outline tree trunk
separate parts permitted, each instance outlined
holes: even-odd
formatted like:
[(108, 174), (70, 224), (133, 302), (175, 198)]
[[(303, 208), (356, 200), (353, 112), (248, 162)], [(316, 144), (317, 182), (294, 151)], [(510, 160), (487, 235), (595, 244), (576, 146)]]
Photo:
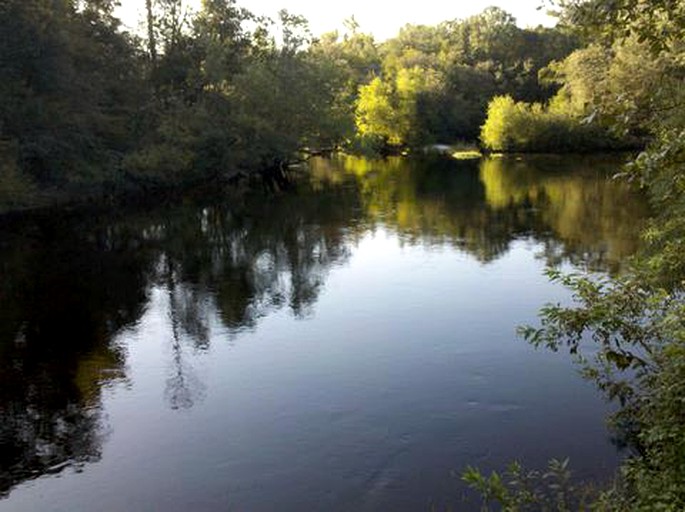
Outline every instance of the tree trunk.
[(147, 19), (148, 37), (148, 43), (149, 57), (153, 65), (156, 63), (157, 56), (156, 47), (156, 43), (154, 27), (154, 18), (152, 6), (152, 0), (146, 0)]

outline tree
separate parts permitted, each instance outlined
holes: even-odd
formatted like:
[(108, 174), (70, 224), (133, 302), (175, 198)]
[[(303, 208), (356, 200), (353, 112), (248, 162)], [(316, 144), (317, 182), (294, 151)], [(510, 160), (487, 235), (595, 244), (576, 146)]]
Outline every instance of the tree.
[(391, 145), (402, 145), (407, 131), (401, 125), (399, 118), (399, 110), (393, 88), (377, 76), (367, 85), (361, 87), (356, 112), (356, 122), (360, 135), (364, 137), (377, 138)]
[(156, 40), (154, 23), (153, 4), (153, 0), (146, 0), (147, 33), (148, 37), (148, 53), (150, 60), (154, 66), (156, 62), (157, 57)]
[(1, 5), (0, 30), (4, 43), (1, 50), (0, 95), (3, 99), (0, 109), (3, 137), (15, 142), (17, 147), (18, 166), (27, 178), (42, 184), (62, 185), (78, 182), (99, 183), (114, 179), (120, 157), (131, 146), (125, 132), (141, 93), (141, 79), (137, 53), (128, 36), (118, 31), (118, 21), (111, 16), (111, 2), (87, 2), (79, 11), (71, 1), (30, 0), (25, 2), (10, 0)]

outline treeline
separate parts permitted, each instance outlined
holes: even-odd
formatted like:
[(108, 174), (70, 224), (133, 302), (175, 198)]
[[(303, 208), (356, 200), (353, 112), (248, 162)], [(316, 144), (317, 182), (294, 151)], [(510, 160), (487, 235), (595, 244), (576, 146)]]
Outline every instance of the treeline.
[(505, 93), (520, 101), (546, 102), (560, 86), (538, 81), (539, 71), (577, 48), (577, 37), (559, 29), (520, 29), (508, 13), (493, 7), (476, 16), (431, 27), (407, 25), (396, 38), (380, 43), (361, 31), (353, 18), (347, 21), (345, 34), (331, 33), (313, 39), (305, 19), (282, 10), (276, 21), (260, 17), (238, 6), (233, 0), (204, 0), (199, 12), (185, 12), (181, 0), (147, 0), (147, 29), (142, 37), (125, 31), (114, 14), (115, 0), (5, 0), (0, 6), (0, 203), (4, 208), (18, 206), (30, 199), (65, 192), (74, 195), (185, 184), (258, 170), (277, 172), (303, 149), (314, 151), (335, 149), (387, 151), (433, 143), (477, 139), (491, 97)]
[[(238, 6), (234, 0), (204, 0), (198, 12), (185, 12), (182, 0), (147, 0), (147, 29), (142, 36), (125, 32), (114, 14), (115, 0), (5, 0), (0, 6), (0, 206), (5, 209), (65, 194), (69, 197), (172, 186), (226, 179), (256, 170), (276, 174), (306, 153), (338, 149), (386, 154), (436, 143), (477, 142), (491, 151), (586, 151), (623, 149), (641, 144), (649, 134), (637, 119), (616, 129), (613, 120), (625, 111), (640, 112), (652, 101), (651, 92), (664, 65), (635, 36), (607, 45), (590, 40), (572, 21), (564, 18), (557, 28), (520, 29), (510, 14), (492, 6), (479, 15), (430, 26), (406, 25), (395, 38), (380, 43), (362, 31), (353, 18), (347, 20), (345, 33), (331, 32), (314, 39), (304, 18), (281, 11), (276, 21), (261, 17)], [(613, 103), (613, 110), (596, 108)]]
[(539, 72), (555, 60), (562, 59), (577, 47), (577, 39), (567, 31), (543, 28), (520, 29), (511, 15), (496, 7), (490, 7), (480, 14), (466, 19), (445, 22), (435, 26), (405, 26), (396, 37), (379, 46), (378, 70), (369, 82), (360, 86), (355, 115), (359, 138), (363, 144), (379, 147), (390, 146), (418, 146), (434, 143), (451, 143), (458, 140), (476, 141), (485, 118), (488, 103), (494, 96), (508, 94), (520, 101), (545, 102), (558, 90), (558, 85), (537, 80)]

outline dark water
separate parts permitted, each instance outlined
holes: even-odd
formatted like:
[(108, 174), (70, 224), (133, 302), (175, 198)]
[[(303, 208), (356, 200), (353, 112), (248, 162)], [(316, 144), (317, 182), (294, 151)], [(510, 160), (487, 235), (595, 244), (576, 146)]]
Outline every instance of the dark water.
[(533, 320), (544, 302), (568, 300), (567, 292), (548, 282), (542, 272), (547, 265), (615, 273), (634, 250), (645, 205), (626, 188), (605, 178), (618, 167), (605, 159), (496, 159), (479, 162), (386, 160), (316, 160), (291, 190), (275, 192), (259, 188), (203, 201), (191, 200), (144, 211), (81, 215), (51, 213), (23, 221), (3, 221), (0, 237), (0, 511), (222, 511), (381, 510), (478, 509), (475, 501), (463, 503), (463, 485), (451, 474), (469, 465), (498, 469), (514, 458), (530, 466), (543, 466), (549, 458), (569, 456), (579, 478), (609, 477), (619, 458), (603, 424), (607, 407), (577, 374), (565, 355), (534, 351), (514, 335), (516, 326)]

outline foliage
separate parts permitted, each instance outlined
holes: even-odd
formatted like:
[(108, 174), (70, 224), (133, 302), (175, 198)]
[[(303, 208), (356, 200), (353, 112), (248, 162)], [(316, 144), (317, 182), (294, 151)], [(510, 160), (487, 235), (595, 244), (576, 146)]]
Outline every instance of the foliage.
[(341, 36), (338, 32), (324, 34), (313, 42), (309, 52), (310, 58), (319, 66), (333, 96), (328, 115), (319, 120), (319, 124), (330, 136), (329, 144), (347, 145), (356, 138), (355, 109), (363, 87), (368, 84), (378, 73), (381, 61), (378, 46), (371, 35), (358, 32), (358, 26), (353, 19), (348, 21), (349, 32)]
[(373, 79), (379, 82), (360, 85), (356, 114), (358, 131), (362, 137), (378, 139), (392, 145), (420, 146), (437, 142), (446, 143), (461, 139), (476, 140), (488, 103), (496, 94), (508, 94), (520, 100), (545, 101), (557, 88), (556, 84), (539, 82), (537, 73), (555, 59), (564, 58), (575, 46), (574, 38), (559, 31), (544, 29), (519, 29), (512, 16), (498, 8), (489, 8), (479, 15), (463, 20), (455, 20), (435, 26), (406, 25), (396, 37), (385, 42), (379, 49), (382, 59), (381, 69)]
[(405, 130), (399, 125), (398, 108), (394, 101), (394, 92), (390, 85), (383, 82), (380, 78), (376, 77), (367, 85), (361, 87), (357, 107), (356, 122), (359, 133), (362, 137), (378, 137), (390, 144), (397, 145), (402, 143)]
[(277, 22), (256, 17), (230, 0), (206, 0), (198, 13), (185, 12), (178, 0), (167, 0), (149, 3), (150, 28), (146, 50), (141, 41), (121, 31), (119, 22), (112, 14), (115, 2), (104, 0), (83, 1), (13, 0), (0, 4), (0, 63), (0, 144), (14, 149), (9, 153), (3, 151), (3, 204), (22, 203), (20, 189), (32, 194), (29, 184), (35, 183), (39, 189), (56, 188), (75, 194), (110, 191), (137, 186), (166, 186), (230, 176), (239, 170), (257, 170), (293, 159), (301, 146), (333, 146), (350, 135), (351, 111), (342, 109), (341, 91), (351, 85), (340, 81), (341, 73), (327, 60), (316, 57), (304, 18), (282, 11)]
[(279, 44), (269, 30), (270, 21), (262, 21), (252, 36), (245, 31), (243, 23), (255, 17), (229, 1), (206, 2), (194, 22), (191, 36), (178, 36), (156, 68), (158, 98), (162, 98), (163, 104), (152, 127), (143, 134), (149, 140), (125, 162), (131, 174), (173, 183), (228, 176), (239, 170), (264, 169), (291, 158), (302, 144), (328, 144), (337, 137), (325, 120), (333, 99), (331, 90), (325, 81), (328, 70), (320, 66), (303, 50), (310, 40), (306, 20), (281, 10), (277, 31), (281, 34)]
[(9, 0), (0, 4), (0, 37), (3, 41), (0, 52), (0, 139), (17, 146), (17, 166), (27, 178), (43, 184), (56, 185), (84, 182), (101, 182), (111, 177), (110, 172), (94, 173), (93, 168), (101, 165), (111, 172), (122, 155), (131, 145), (127, 132), (134, 104), (138, 99), (140, 78), (137, 53), (130, 38), (118, 30), (118, 23), (110, 14), (107, 2), (86, 2), (83, 10), (77, 10), (73, 2), (62, 0), (54, 2), (43, 0)]
[(548, 152), (552, 153), (597, 151), (619, 149), (627, 145), (596, 124), (583, 123), (576, 117), (545, 107), (537, 103), (531, 104), (515, 101), (509, 96), (495, 97), (488, 106), (488, 116), (481, 130), (481, 142), (489, 150), (499, 152)]
[(489, 107), (487, 119), (481, 131), (481, 140), (486, 147), (498, 151), (588, 151), (639, 148), (652, 136), (648, 128), (653, 118), (661, 112), (661, 104), (668, 98), (677, 97), (677, 81), (669, 76), (673, 67), (667, 56), (653, 56), (648, 47), (634, 36), (614, 42), (610, 47), (595, 43), (575, 51), (562, 61), (552, 63), (539, 74), (543, 83), (555, 83), (561, 87), (556, 95), (545, 105), (495, 98)]
[(400, 146), (405, 144), (414, 145), (431, 142), (431, 121), (438, 113), (439, 105), (431, 101), (431, 95), (440, 87), (438, 78), (435, 73), (426, 72), (417, 67), (407, 69), (401, 69), (395, 78), (394, 82), (390, 84), (376, 77), (367, 85), (361, 87), (356, 112), (356, 121), (359, 134), (363, 137), (379, 137), (389, 145)]
[[(522, 329), (522, 334), (536, 346), (544, 345), (556, 351), (564, 342), (572, 354), (576, 354), (586, 377), (594, 381), (609, 399), (618, 401), (620, 407), (611, 422), (634, 453), (622, 469), (622, 487), (607, 494), (604, 498), (605, 504), (623, 503), (609, 510), (681, 510), (685, 505), (685, 423), (682, 416), (685, 375), (685, 307), (680, 293), (670, 293), (664, 288), (652, 287), (636, 276), (627, 276), (611, 282), (594, 280), (583, 277), (554, 275), (574, 290), (576, 306), (572, 308), (550, 305), (542, 311), (542, 327)], [(590, 359), (585, 352), (593, 354)]]
[[(677, 34), (681, 33), (682, 6), (675, 2), (646, 3), (638, 1), (604, 2), (592, 1), (570, 13), (580, 21), (589, 13), (601, 11), (602, 16), (593, 17), (585, 27), (599, 32), (599, 42), (610, 39), (611, 46), (595, 46), (587, 50), (587, 55), (597, 55), (606, 50), (606, 65), (588, 94), (600, 114), (607, 113), (606, 122), (618, 130), (640, 130), (652, 137), (652, 142), (626, 169), (622, 177), (641, 185), (648, 194), (656, 216), (644, 232), (644, 248), (628, 272), (611, 282), (592, 276), (554, 276), (575, 292), (574, 306), (550, 305), (542, 310), (542, 326), (525, 328), (522, 332), (531, 343), (557, 349), (565, 344), (581, 361), (586, 375), (621, 406), (612, 421), (633, 451), (621, 470), (621, 482), (600, 499), (597, 506), (605, 510), (682, 510), (685, 506), (685, 425), (682, 414), (685, 391), (685, 312), (684, 291), (685, 189), (683, 185), (683, 122), (685, 118), (682, 88), (676, 86), (683, 72), (682, 46), (677, 42)], [(610, 21), (622, 19), (626, 28), (621, 32)], [(570, 85), (577, 84), (579, 78), (567, 73)], [(621, 101), (613, 101), (617, 94), (623, 94)]]
[(670, 49), (685, 37), (685, 7), (681, 2), (669, 0), (562, 0), (558, 2), (561, 10), (559, 14), (562, 22), (585, 34), (585, 36), (595, 40), (610, 41), (636, 35), (640, 41), (648, 44), (654, 53)]
[(677, 88), (670, 75), (668, 57), (651, 55), (647, 45), (639, 42), (635, 36), (614, 42), (610, 47), (594, 44), (575, 52), (562, 62), (551, 65), (547, 71), (550, 78), (561, 84), (561, 89), (551, 103), (552, 109), (590, 120), (594, 123), (610, 128), (618, 135), (630, 135), (641, 137), (648, 135), (647, 126), (658, 109), (657, 105), (664, 100), (661, 95), (672, 97)]
[(463, 473), (461, 477), (470, 487), (478, 492), (482, 498), (481, 511), (500, 510), (504, 512), (549, 511), (567, 512), (587, 509), (592, 497), (589, 487), (579, 488), (572, 484), (571, 472), (569, 468), (569, 459), (559, 460), (551, 459), (545, 472), (526, 469), (517, 462), (511, 463), (504, 474), (493, 472), (487, 477), (476, 468), (468, 467)]
[(36, 184), (37, 189), (57, 188), (73, 195), (138, 187), (179, 185), (277, 166), (297, 158), (298, 150), (330, 150), (340, 147), (377, 150), (476, 139), (489, 100), (496, 94), (510, 94), (518, 100), (545, 101), (559, 86), (538, 81), (538, 71), (553, 60), (565, 57), (576, 45), (574, 36), (552, 29), (519, 29), (511, 15), (494, 7), (465, 20), (454, 20), (431, 27), (406, 25), (394, 39), (379, 44), (351, 18), (344, 33), (335, 32), (312, 38), (305, 19), (283, 10), (275, 21), (254, 15), (231, 0), (204, 0), (198, 12), (187, 11), (179, 0), (146, 1), (147, 42), (125, 33), (114, 15), (115, 0), (9, 0), (0, 5), (0, 34), (5, 42), (0, 50), (0, 143), (15, 147), (12, 180), (5, 178), (6, 189), (20, 190), (19, 183)]
[(3, 205), (9, 209), (19, 207), (30, 202), (30, 198), (34, 191), (34, 185), (26, 177), (22, 175), (17, 166), (16, 148), (12, 147), (12, 144), (0, 144), (0, 209)]

